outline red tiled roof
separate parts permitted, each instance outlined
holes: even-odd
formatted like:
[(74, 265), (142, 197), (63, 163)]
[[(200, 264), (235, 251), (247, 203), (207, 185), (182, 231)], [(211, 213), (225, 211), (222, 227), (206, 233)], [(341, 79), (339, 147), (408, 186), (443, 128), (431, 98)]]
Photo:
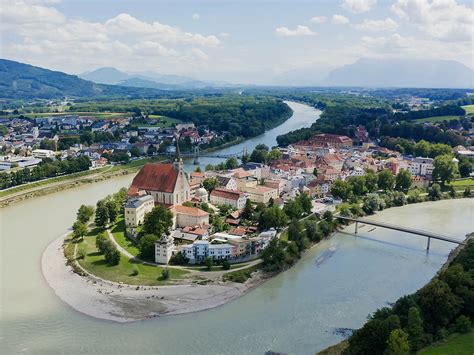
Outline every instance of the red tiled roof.
[(211, 196), (219, 197), (227, 199), (236, 200), (238, 200), (243, 194), (240, 192), (226, 189), (222, 189), (216, 188), (211, 192)]
[(129, 192), (141, 190), (153, 191), (157, 191), (169, 193), (173, 192), (175, 187), (179, 171), (175, 170), (173, 164), (156, 164), (150, 163), (145, 165), (135, 177), (132, 182)]
[(176, 212), (177, 213), (195, 216), (200, 217), (208, 216), (210, 214), (196, 207), (191, 207), (179, 205), (174, 205), (173, 208)]

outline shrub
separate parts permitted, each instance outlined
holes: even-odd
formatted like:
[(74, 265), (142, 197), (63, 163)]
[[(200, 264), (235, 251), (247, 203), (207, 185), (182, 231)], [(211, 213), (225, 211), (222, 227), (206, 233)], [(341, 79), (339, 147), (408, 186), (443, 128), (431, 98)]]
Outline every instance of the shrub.
[(209, 271), (211, 270), (214, 263), (213, 264), (213, 259), (211, 257), (207, 257), (204, 262), (207, 269)]
[(86, 255), (86, 253), (85, 249), (81, 248), (80, 248), (77, 253), (77, 259), (84, 259)]
[(464, 315), (462, 315), (458, 317), (455, 323), (455, 327), (456, 331), (462, 333), (466, 333), (470, 331), (471, 327), (471, 323), (470, 318)]
[(168, 268), (164, 268), (161, 273), (161, 279), (166, 280), (168, 280), (170, 276), (170, 272)]
[(120, 252), (115, 248), (112, 245), (112, 247), (108, 249), (105, 253), (105, 259), (107, 263), (108, 264), (114, 266), (119, 264), (121, 256)]
[(173, 265), (183, 265), (188, 263), (188, 259), (185, 257), (183, 253), (179, 252), (171, 256), (169, 263)]
[(229, 261), (228, 260), (224, 260), (222, 264), (222, 268), (225, 270), (229, 270), (231, 267), (231, 265)]
[(137, 276), (139, 273), (139, 271), (137, 267), (135, 266), (134, 266), (130, 275), (133, 276)]

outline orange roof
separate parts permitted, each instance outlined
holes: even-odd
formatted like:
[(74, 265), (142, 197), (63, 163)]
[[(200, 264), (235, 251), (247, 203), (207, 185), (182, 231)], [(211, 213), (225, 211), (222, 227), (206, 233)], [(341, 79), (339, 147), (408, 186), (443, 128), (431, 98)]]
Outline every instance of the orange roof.
[(150, 163), (145, 165), (135, 177), (132, 182), (129, 192), (130, 195), (134, 191), (142, 190), (155, 191), (170, 193), (174, 191), (179, 171), (174, 168), (173, 164), (156, 164)]
[(237, 200), (244, 195), (242, 193), (238, 191), (230, 190), (221, 188), (217, 188), (213, 190), (210, 195), (215, 197), (219, 197), (227, 199), (236, 200)]
[(198, 217), (204, 217), (209, 215), (208, 213), (196, 207), (191, 207), (179, 205), (174, 205), (172, 208), (176, 213), (190, 215)]

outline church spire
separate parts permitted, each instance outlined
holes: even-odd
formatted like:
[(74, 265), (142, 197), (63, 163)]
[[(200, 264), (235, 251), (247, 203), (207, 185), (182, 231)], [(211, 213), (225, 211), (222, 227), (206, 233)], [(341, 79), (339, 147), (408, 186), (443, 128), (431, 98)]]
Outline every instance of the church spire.
[(179, 140), (178, 135), (175, 135), (176, 145), (176, 151), (174, 163), (174, 168), (177, 170), (181, 171), (183, 168), (183, 161), (180, 154), (179, 145)]

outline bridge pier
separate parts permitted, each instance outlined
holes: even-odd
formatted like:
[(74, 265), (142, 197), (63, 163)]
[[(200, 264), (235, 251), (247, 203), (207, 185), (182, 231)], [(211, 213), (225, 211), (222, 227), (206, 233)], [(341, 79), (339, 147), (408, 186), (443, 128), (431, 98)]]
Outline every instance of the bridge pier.
[(431, 239), (429, 236), (428, 239), (427, 244), (426, 251), (429, 251), (430, 247), (430, 243)]
[(355, 225), (355, 234), (359, 233), (358, 232), (358, 223), (356, 220)]

